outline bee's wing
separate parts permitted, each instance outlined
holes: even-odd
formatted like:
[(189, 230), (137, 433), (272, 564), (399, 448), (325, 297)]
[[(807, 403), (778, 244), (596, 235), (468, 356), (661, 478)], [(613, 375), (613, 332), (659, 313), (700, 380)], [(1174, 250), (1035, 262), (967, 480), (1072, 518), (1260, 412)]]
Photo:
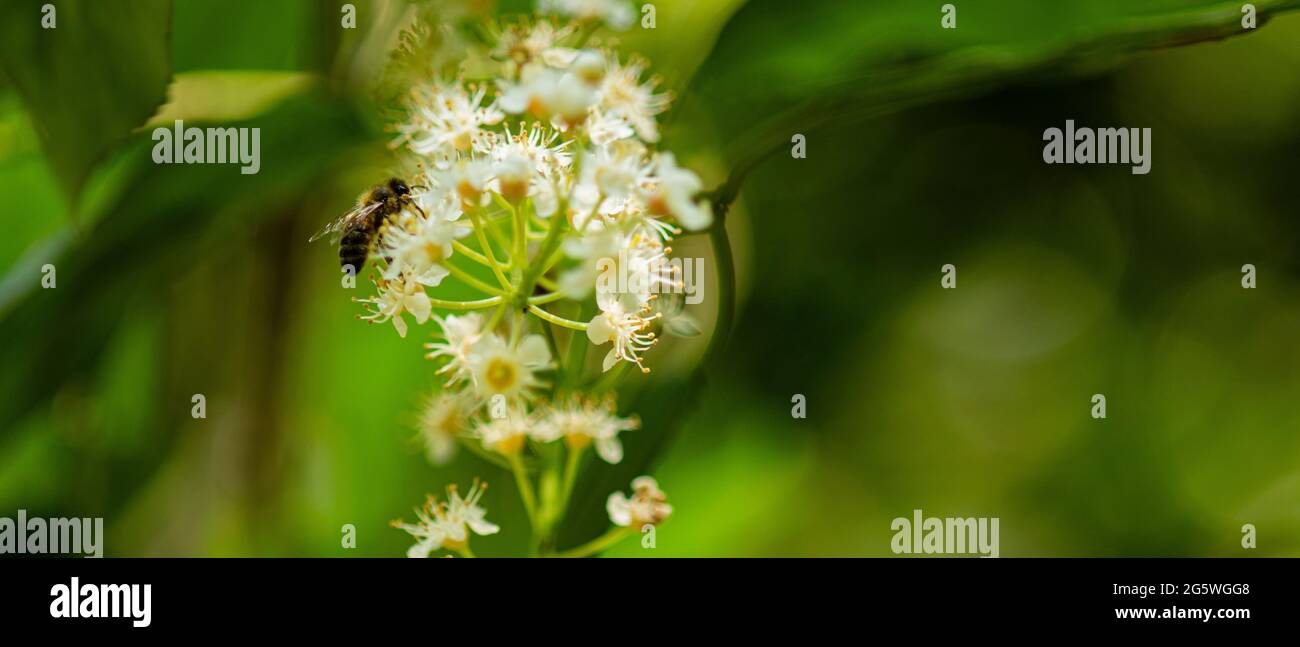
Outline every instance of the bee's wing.
[(331, 243), (337, 242), (340, 234), (348, 224), (366, 218), (384, 203), (376, 202), (358, 206), (330, 223), (309, 238), (309, 243), (331, 234)]

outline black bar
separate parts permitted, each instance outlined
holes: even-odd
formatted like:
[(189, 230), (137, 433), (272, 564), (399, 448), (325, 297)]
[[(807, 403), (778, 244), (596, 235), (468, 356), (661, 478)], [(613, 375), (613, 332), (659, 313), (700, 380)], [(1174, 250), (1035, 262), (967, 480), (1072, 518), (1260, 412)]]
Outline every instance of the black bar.
[[(761, 634), (766, 628), (859, 631), (865, 626), (914, 626), (938, 636), (968, 628), (1020, 630), (1039, 625), (1104, 630), (1121, 636), (1135, 632), (1288, 630), (1295, 626), (1297, 561), (1279, 559), (977, 559), (676, 560), (237, 559), (0, 559), (0, 617), (56, 635), (66, 632), (114, 632), (193, 636), (194, 631), (241, 634), (273, 629), (301, 631), (307, 635), (345, 628), (387, 639), (441, 622), (498, 633), (530, 628), (540, 640), (550, 623), (577, 623), (564, 631), (658, 631), (683, 630), (700, 623)], [(51, 618), (52, 587), (70, 584), (74, 576), (79, 584), (151, 584), (149, 627), (134, 627), (131, 618)], [(1142, 609), (1175, 614), (1201, 609), (1250, 617), (1172, 618), (1118, 618), (1117, 614)]]

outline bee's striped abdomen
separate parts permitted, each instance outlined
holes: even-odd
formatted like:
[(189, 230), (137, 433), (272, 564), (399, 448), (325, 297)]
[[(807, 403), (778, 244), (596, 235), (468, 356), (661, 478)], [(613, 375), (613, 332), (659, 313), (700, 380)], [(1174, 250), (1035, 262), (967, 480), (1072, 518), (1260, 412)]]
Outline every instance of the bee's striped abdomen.
[(364, 227), (355, 227), (346, 231), (340, 240), (339, 255), (341, 266), (352, 266), (354, 275), (359, 274), (370, 253), (371, 231)]

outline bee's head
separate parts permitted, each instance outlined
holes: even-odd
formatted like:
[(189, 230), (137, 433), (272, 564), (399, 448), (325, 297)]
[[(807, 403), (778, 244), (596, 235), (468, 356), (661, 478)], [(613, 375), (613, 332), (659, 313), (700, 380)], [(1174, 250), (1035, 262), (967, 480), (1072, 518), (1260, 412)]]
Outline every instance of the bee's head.
[(410, 194), (410, 188), (403, 180), (396, 178), (391, 178), (387, 184), (388, 188), (399, 198), (407, 198)]

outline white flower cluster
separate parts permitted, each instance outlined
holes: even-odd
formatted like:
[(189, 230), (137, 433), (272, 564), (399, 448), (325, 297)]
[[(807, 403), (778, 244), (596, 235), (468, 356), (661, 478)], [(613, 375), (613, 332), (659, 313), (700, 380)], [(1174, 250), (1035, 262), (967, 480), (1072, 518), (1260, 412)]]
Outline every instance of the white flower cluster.
[[(555, 396), (556, 371), (580, 372), (586, 344), (609, 345), (601, 366), (605, 372), (625, 361), (648, 373), (643, 354), (656, 344), (661, 330), (692, 330), (676, 299), (657, 297), (682, 291), (680, 269), (667, 262), (673, 236), (712, 225), (712, 207), (700, 197), (702, 182), (669, 153), (655, 150), (660, 134), (657, 118), (670, 104), (640, 59), (621, 61), (615, 51), (585, 46), (593, 25), (627, 26), (633, 18), (629, 5), (608, 0), (549, 0), (542, 7), (575, 20), (563, 26), (541, 18), (489, 29), (488, 75), (476, 64), (473, 82), (462, 76), (433, 80), (411, 89), (406, 121), (396, 126), (395, 148), (403, 148), (420, 172), (409, 179), (410, 196), (378, 233), (371, 259), (381, 268), (374, 296), (364, 299), (367, 321), (391, 323), (405, 337), (407, 313), (420, 325), (433, 319), (438, 328), (425, 356), (438, 362), (444, 388), (428, 402), (419, 422), (431, 462), (448, 461), (460, 439), (469, 438), (516, 468), (516, 479), (527, 478), (520, 462), (530, 445), (563, 441), (571, 457), (591, 446), (604, 461), (617, 464), (624, 456), (619, 434), (639, 427), (637, 419), (618, 417), (613, 397)], [(426, 506), (417, 523), (400, 525), (420, 541), (411, 551), (425, 555), (441, 546), (456, 548), (466, 526), (480, 534), (490, 534), (475, 503), (482, 490), (475, 488), (467, 498)], [(649, 491), (641, 487), (614, 520), (662, 518), (670, 508), (642, 509)], [(448, 277), (483, 296), (471, 301), (448, 301), (428, 294)], [(570, 357), (579, 365), (560, 367), (556, 330), (530, 331), (529, 324), (566, 330)], [(524, 483), (519, 484), (531, 517), (539, 514)], [(626, 280), (605, 281), (613, 273)]]
[[(656, 80), (645, 78), (644, 61), (620, 62), (614, 52), (568, 46), (579, 30), (542, 21), (503, 28), (493, 51), (501, 76), (486, 82), (436, 81), (412, 90), (408, 119), (397, 127), (395, 145), (405, 146), (423, 170), (412, 182), (412, 202), (384, 229), (372, 257), (384, 267), (375, 296), (365, 299), (368, 321), (391, 322), (405, 335), (404, 313), (424, 324), (438, 303), (425, 293), (452, 274), (488, 296), (474, 307), (522, 307), (549, 323), (585, 331), (593, 345), (611, 344), (603, 365), (607, 370), (622, 360), (646, 370), (641, 355), (657, 342), (658, 294), (680, 292), (683, 283), (667, 260), (669, 240), (683, 229), (705, 229), (713, 222), (709, 203), (697, 198), (703, 185), (696, 174), (679, 166), (671, 153), (652, 150), (660, 135), (656, 117), (668, 107), (669, 96), (655, 91)], [(595, 292), (599, 313), (581, 322), (548, 315), (542, 304), (583, 301)], [(491, 271), (492, 278), (481, 279), (457, 266), (456, 254)], [(597, 279), (603, 274), (633, 277), (602, 286)], [(538, 286), (552, 291), (536, 295)]]
[(407, 551), (407, 557), (428, 557), (432, 552), (442, 549), (464, 552), (468, 550), (469, 532), (480, 535), (491, 535), (499, 531), (499, 527), (485, 520), (486, 511), (478, 504), (487, 486), (476, 481), (464, 498), (460, 496), (455, 486), (447, 487), (447, 502), (439, 502), (434, 496), (429, 496), (424, 507), (416, 510), (417, 521), (412, 524), (397, 520), (391, 524), (411, 534), (418, 542)]
[(607, 501), (607, 512), (615, 526), (639, 528), (646, 524), (657, 525), (672, 514), (672, 506), (666, 502), (667, 496), (660, 490), (656, 480), (648, 476), (641, 476), (632, 481), (633, 494), (629, 497), (620, 492), (616, 492), (610, 495)]
[(638, 428), (638, 420), (617, 417), (613, 396), (596, 399), (575, 395), (554, 404), (538, 403), (538, 392), (549, 385), (538, 374), (554, 367), (547, 344), (542, 336), (534, 333), (511, 345), (501, 336), (484, 331), (482, 315), (472, 313), (435, 318), (442, 328), (444, 340), (426, 344), (429, 358), (445, 361), (438, 372), (446, 378), (444, 391), (429, 401), (421, 418), (421, 429), (430, 460), (439, 465), (450, 459), (458, 437), (473, 436), (487, 449), (509, 457), (519, 454), (530, 440), (541, 443), (563, 440), (571, 450), (579, 451), (593, 444), (599, 456), (611, 464), (623, 459), (618, 433)]

